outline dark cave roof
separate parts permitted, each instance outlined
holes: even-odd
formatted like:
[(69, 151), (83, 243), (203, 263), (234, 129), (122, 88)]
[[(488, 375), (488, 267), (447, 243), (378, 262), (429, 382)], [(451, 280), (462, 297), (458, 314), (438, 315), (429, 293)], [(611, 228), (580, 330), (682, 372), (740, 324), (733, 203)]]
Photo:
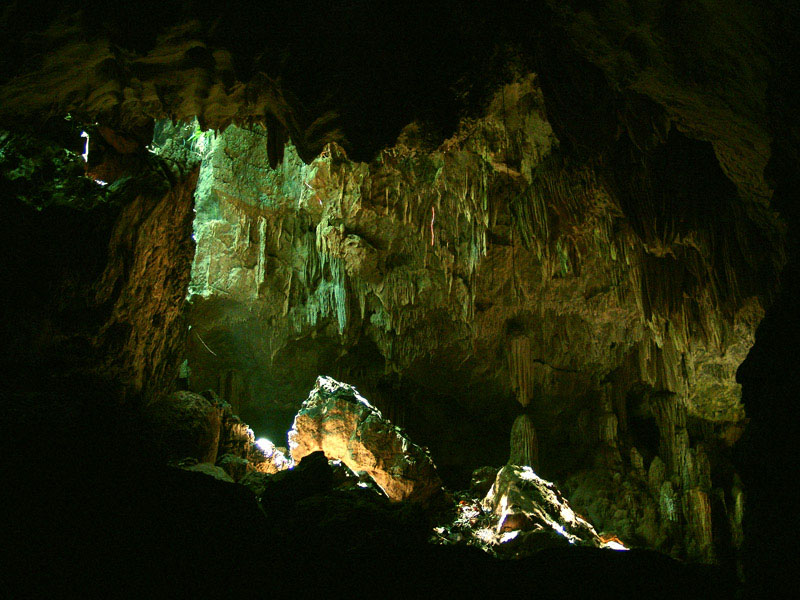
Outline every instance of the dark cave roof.
[(531, 70), (540, 75), (551, 119), (564, 146), (593, 156), (621, 131), (638, 127), (629, 116), (652, 104), (660, 108), (664, 119), (691, 137), (712, 143), (725, 172), (746, 197), (766, 199), (770, 193), (762, 174), (770, 155), (765, 96), (774, 50), (767, 35), (770, 13), (745, 3), (731, 3), (730, 10), (713, 12), (706, 6), (573, 2), (500, 3), (444, 1), (421, 8), (413, 3), (374, 3), (362, 0), (333, 3), (268, 2), (150, 1), (122, 4), (105, 0), (71, 1), (36, 6), (19, 1), (6, 8), (0, 22), (11, 35), (3, 38), (0, 67), (0, 124), (10, 128), (40, 123), (43, 118), (70, 113), (88, 122), (96, 120), (133, 140), (148, 141), (154, 118), (198, 119), (202, 126), (220, 129), (231, 123), (263, 123), (277, 140), (290, 137), (304, 161), (315, 157), (328, 142), (337, 141), (354, 160), (368, 160), (395, 140), (402, 127), (416, 119), (434, 145), (448, 136), (460, 118), (479, 110), (499, 84)]

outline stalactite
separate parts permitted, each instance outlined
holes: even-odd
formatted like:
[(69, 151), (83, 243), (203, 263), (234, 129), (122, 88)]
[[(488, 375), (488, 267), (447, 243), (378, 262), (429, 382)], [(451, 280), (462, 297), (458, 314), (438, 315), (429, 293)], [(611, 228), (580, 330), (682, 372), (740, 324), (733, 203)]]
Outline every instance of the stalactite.
[(339, 328), (339, 333), (342, 334), (347, 327), (348, 317), (348, 301), (346, 289), (346, 275), (344, 266), (341, 259), (334, 259), (331, 263), (331, 267), (333, 279), (333, 294), (335, 303), (337, 320)]
[(509, 342), (508, 353), (508, 363), (511, 380), (511, 387), (516, 393), (518, 402), (524, 407), (528, 406), (531, 400), (533, 377), (533, 363), (531, 357), (531, 347), (529, 338), (522, 336), (512, 338)]
[(264, 282), (266, 275), (265, 269), (266, 241), (267, 234), (266, 233), (266, 219), (263, 217), (259, 217), (258, 222), (259, 241), (255, 280), (255, 285), (254, 296), (258, 298), (260, 287)]

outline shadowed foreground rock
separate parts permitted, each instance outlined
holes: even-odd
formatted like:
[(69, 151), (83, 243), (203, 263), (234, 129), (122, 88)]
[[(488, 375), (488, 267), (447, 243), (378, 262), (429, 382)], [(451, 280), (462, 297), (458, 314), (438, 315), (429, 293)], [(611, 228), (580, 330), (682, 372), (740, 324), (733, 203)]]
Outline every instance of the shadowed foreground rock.
[(293, 427), (289, 434), (289, 443), (293, 460), (299, 463), (306, 455), (322, 450), (329, 459), (341, 461), (354, 471), (367, 473), (391, 500), (426, 503), (442, 493), (442, 483), (428, 454), (420, 447), (412, 443), (400, 429), (394, 426), (354, 388), (328, 377), (319, 377), (314, 388), (296, 416)]

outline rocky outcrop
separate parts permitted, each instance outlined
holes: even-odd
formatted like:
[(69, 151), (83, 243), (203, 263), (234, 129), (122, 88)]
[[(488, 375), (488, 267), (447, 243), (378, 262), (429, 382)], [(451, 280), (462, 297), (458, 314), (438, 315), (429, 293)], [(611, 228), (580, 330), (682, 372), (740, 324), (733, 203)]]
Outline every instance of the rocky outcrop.
[(366, 472), (391, 500), (428, 503), (442, 494), (442, 483), (427, 452), (410, 441), (402, 431), (383, 418), (380, 412), (356, 391), (352, 386), (338, 382), (328, 377), (320, 377), (296, 416), (292, 429), (289, 433), (289, 443), (292, 459), (297, 462), (313, 452), (321, 451), (331, 460), (340, 460), (355, 472)]
[(179, 391), (148, 406), (147, 414), (158, 444), (164, 450), (167, 460), (177, 460), (187, 458), (192, 458), (201, 463), (216, 463), (221, 433), (222, 407), (206, 399), (202, 395), (187, 391)]
[(106, 368), (136, 394), (149, 399), (174, 388), (186, 341), (185, 294), (189, 264), (194, 251), (194, 245), (190, 235), (193, 197), (196, 181), (196, 172), (161, 196), (142, 194), (123, 207), (109, 242), (109, 263), (97, 285), (97, 304), (112, 304), (111, 315), (99, 332), (97, 344), (106, 357)]
[[(186, 340), (185, 299), (194, 247), (191, 237), (193, 193), (196, 186), (196, 171), (172, 171), (157, 159), (136, 161), (134, 171), (114, 182), (96, 181), (86, 175), (86, 163), (80, 154), (66, 149), (50, 139), (22, 133), (0, 136), (3, 187), (8, 203), (8, 228), (3, 233), (9, 251), (20, 255), (3, 275), (20, 288), (19, 297), (8, 297), (6, 311), (8, 323), (4, 337), (20, 380), (35, 389), (50, 380), (69, 379), (95, 388), (100, 380), (107, 388), (108, 402), (145, 403), (174, 390)], [(66, 122), (60, 135), (81, 139), (74, 124)]]
[[(475, 483), (468, 492), (455, 492), (456, 504), (453, 511), (448, 514), (451, 520), (435, 525), (431, 542), (443, 545), (459, 544), (476, 547), (494, 556), (518, 559), (534, 555), (546, 549), (572, 546), (621, 550), (629, 549), (616, 534), (609, 532), (599, 535), (589, 521), (574, 511), (569, 502), (554, 483), (542, 479), (527, 465), (508, 464), (499, 470), (488, 467), (477, 469), (472, 478)], [(476, 497), (486, 478), (491, 472), (492, 476), (483, 499)]]
[(569, 504), (554, 484), (540, 478), (529, 466), (513, 465), (506, 465), (498, 473), (495, 481), (483, 502), (484, 507), (498, 516), (497, 531), (524, 531), (551, 536), (555, 533), (561, 536), (568, 542), (600, 547), (602, 542), (590, 523), (573, 511)]
[(253, 431), (233, 413), (230, 405), (220, 399), (211, 391), (202, 395), (187, 391), (177, 391), (152, 403), (145, 409), (145, 418), (149, 435), (147, 442), (155, 447), (163, 460), (180, 467), (205, 473), (226, 481), (238, 482), (249, 473), (272, 474), (287, 469), (290, 465), (283, 452), (266, 439), (256, 441)]

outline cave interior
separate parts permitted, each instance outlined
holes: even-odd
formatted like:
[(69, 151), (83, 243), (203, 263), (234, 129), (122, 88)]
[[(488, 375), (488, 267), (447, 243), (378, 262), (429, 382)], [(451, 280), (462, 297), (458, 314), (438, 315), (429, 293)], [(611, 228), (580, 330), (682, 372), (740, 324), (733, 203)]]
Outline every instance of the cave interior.
[(792, 2), (715, 0), (668, 2), (650, 0), (435, 3), (423, 8), (349, 0), (336, 3), (64, 0), (38, 4), (13, 1), (0, 11), (0, 159), (4, 384), (0, 410), (9, 476), (4, 485), (5, 587), (22, 595), (307, 594), (426, 597), (552, 594), (557, 597), (773, 597), (794, 578), (786, 558), (796, 553), (796, 502), (786, 483), (796, 471), (799, 263), (800, 77), (791, 58), (800, 52), (800, 11)]

